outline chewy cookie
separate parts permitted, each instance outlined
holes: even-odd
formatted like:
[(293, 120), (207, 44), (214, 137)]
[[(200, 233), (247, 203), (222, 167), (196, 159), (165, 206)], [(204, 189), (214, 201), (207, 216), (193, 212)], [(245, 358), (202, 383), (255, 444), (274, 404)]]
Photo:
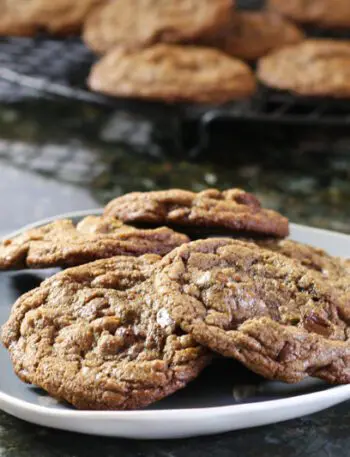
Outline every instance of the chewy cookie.
[(255, 196), (240, 189), (230, 189), (222, 192), (216, 189), (210, 189), (197, 193), (179, 189), (148, 192), (143, 193), (139, 192), (130, 193), (112, 200), (105, 208), (105, 216), (115, 217), (125, 222), (158, 225), (163, 224), (184, 227), (190, 231), (198, 231), (200, 235), (206, 232), (237, 233), (237, 232), (266, 235), (281, 237), (287, 236), (289, 231), (288, 220), (277, 212), (262, 208), (260, 202)]
[(120, 0), (110, 2), (93, 12), (86, 22), (84, 33), (84, 39), (89, 47), (99, 53), (103, 53), (116, 46), (135, 47), (144, 47), (160, 42), (173, 43), (192, 40), (201, 36), (210, 34), (215, 30), (219, 30), (226, 25), (233, 6), (233, 0), (203, 0), (199, 2), (194, 0)]
[(197, 376), (210, 360), (210, 354), (189, 336), (182, 333), (164, 310), (158, 309), (152, 285), (149, 279), (160, 258), (154, 255), (147, 255), (139, 258), (121, 257), (99, 261), (67, 270), (43, 282), (41, 286), (22, 296), (15, 304), (8, 322), (2, 327), (2, 341), (9, 350), (16, 374), (24, 381), (41, 387), (54, 397), (68, 402), (80, 409), (130, 409), (144, 407), (180, 389)]
[(232, 14), (231, 25), (229, 29), (217, 34), (218, 35), (206, 41), (206, 43), (214, 46), (233, 56), (246, 60), (255, 60), (265, 55), (269, 52), (285, 45), (298, 43), (304, 39), (305, 35), (299, 28), (289, 21), (276, 13), (265, 11), (240, 11)]
[(350, 321), (350, 259), (344, 259), (331, 256), (324, 251), (324, 250), (290, 240), (260, 240), (254, 242), (262, 247), (284, 255), (290, 258), (298, 261), (304, 266), (312, 270), (318, 275), (320, 280), (325, 280), (331, 283), (335, 291), (343, 296), (345, 302), (343, 307), (339, 309), (345, 321)]
[(268, 4), (269, 8), (282, 14), (300, 23), (316, 25), (328, 28), (345, 28), (350, 27), (350, 2), (347, 0), (304, 0), (269, 0)]
[(149, 230), (138, 229), (125, 225), (114, 218), (92, 216), (88, 216), (76, 225), (70, 219), (59, 220), (45, 226), (30, 230), (12, 239), (3, 240), (0, 244), (0, 270), (24, 268), (24, 267), (37, 268), (80, 265), (94, 260), (111, 257), (117, 255), (128, 255), (137, 256), (147, 253), (163, 255), (180, 245), (189, 241), (187, 236), (176, 232), (166, 227)]
[(348, 340), (349, 328), (338, 312), (342, 305), (340, 297), (313, 272), (283, 255), (263, 249), (252, 243), (219, 238), (193, 242), (176, 249), (162, 260), (155, 281), (156, 289), (160, 302), (178, 324), (199, 343), (226, 356), (236, 358), (253, 371), (268, 378), (291, 382), (298, 382), (308, 375), (318, 377), (330, 382), (350, 383), (350, 346)]
[(105, 2), (105, 0), (57, 0), (53, 1), (43, 0), (28, 0), (20, 3), (15, 0), (0, 0), (0, 8), (5, 2), (5, 15), (1, 14), (0, 23), (0, 35), (32, 35), (38, 30), (42, 29), (57, 34), (61, 34), (75, 32), (79, 31), (85, 19), (94, 7)]
[(113, 96), (161, 100), (168, 102), (182, 102), (221, 103), (250, 96), (255, 90), (255, 79), (252, 72), (248, 66), (239, 60), (232, 58), (217, 50), (192, 46), (183, 46), (160, 44), (149, 48), (138, 50), (114, 49), (93, 66), (88, 82), (90, 89)]
[(315, 39), (310, 39), (296, 45), (283, 48), (263, 58), (259, 61), (258, 72), (258, 78), (266, 85), (279, 90), (287, 90), (303, 96), (325, 96), (339, 98), (350, 98), (350, 41)]
[(30, 24), (23, 18), (19, 17), (18, 12), (12, 10), (7, 0), (0, 0), (0, 7), (1, 11), (0, 18), (0, 36), (14, 35), (15, 36), (30, 36), (34, 34), (36, 30), (34, 25)]

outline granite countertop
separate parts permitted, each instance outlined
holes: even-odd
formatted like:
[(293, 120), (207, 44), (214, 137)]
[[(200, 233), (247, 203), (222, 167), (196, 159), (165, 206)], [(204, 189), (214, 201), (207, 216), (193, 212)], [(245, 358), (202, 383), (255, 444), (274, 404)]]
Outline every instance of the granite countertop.
[[(211, 186), (223, 188), (241, 186), (256, 193), (266, 206), (279, 210), (296, 222), (350, 233), (350, 145), (335, 135), (338, 146), (337, 153), (324, 151), (323, 131), (312, 137), (304, 137), (296, 142), (295, 133), (286, 136), (281, 129), (273, 129), (268, 142), (265, 129), (249, 127), (249, 135), (241, 125), (222, 133), (209, 151), (192, 161), (183, 153), (174, 153), (171, 148), (157, 140), (157, 132), (142, 119), (131, 119), (127, 113), (117, 113), (85, 105), (44, 104), (34, 101), (15, 105), (1, 106), (0, 112), (0, 233), (9, 232), (35, 220), (69, 211), (98, 207), (112, 197), (133, 190), (147, 190), (176, 187), (198, 190)], [(274, 455), (295, 456), (346, 456), (350, 445), (348, 402), (318, 414), (275, 425), (210, 437), (173, 441), (130, 441), (92, 437), (61, 432), (31, 425), (0, 412), (0, 457), (59, 456), (163, 456), (254, 456), (258, 454), (262, 457)]]

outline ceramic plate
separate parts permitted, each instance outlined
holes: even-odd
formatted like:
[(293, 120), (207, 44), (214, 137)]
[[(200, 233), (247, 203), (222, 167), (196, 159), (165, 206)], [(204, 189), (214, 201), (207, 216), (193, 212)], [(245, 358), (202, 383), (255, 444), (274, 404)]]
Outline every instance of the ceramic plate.
[[(104, 412), (78, 411), (68, 406), (58, 403), (49, 397), (41, 390), (23, 383), (14, 375), (7, 352), (1, 347), (0, 352), (1, 375), (0, 380), (0, 408), (10, 414), (33, 423), (60, 429), (99, 435), (132, 438), (176, 438), (212, 434), (278, 422), (316, 412), (329, 407), (350, 398), (350, 385), (331, 387), (313, 379), (309, 379), (296, 385), (265, 381), (249, 372), (233, 361), (219, 358), (195, 381), (184, 389), (146, 409), (138, 411), (118, 411)], [(56, 270), (41, 270), (0, 273), (0, 325), (7, 319), (12, 303), (23, 293), (38, 285), (42, 279), (54, 273)], [(350, 236), (296, 225), (291, 226), (291, 238), (323, 248), (334, 255), (350, 257)], [(88, 214), (100, 214), (99, 210), (62, 215), (77, 220)], [(51, 221), (47, 220), (33, 225), (38, 226)]]

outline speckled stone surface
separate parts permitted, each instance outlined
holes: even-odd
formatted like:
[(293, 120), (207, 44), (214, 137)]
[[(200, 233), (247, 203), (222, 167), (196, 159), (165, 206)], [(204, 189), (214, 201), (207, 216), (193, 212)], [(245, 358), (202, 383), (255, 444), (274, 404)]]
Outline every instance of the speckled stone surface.
[[(158, 141), (156, 132), (144, 119), (132, 118), (126, 113), (116, 113), (87, 106), (30, 103), (0, 107), (0, 232), (5, 233), (42, 218), (64, 212), (101, 206), (110, 198), (128, 191), (181, 187), (197, 190), (210, 186), (221, 187), (241, 186), (257, 193), (266, 206), (280, 210), (296, 222), (350, 233), (350, 141), (346, 139), (346, 132), (304, 132), (303, 137), (297, 140), (296, 134), (277, 127), (268, 132), (264, 127), (237, 126), (213, 133), (213, 145), (207, 153), (192, 161), (188, 160), (185, 154), (174, 154), (171, 144)], [(340, 457), (349, 455), (350, 443), (350, 423), (349, 402), (313, 416), (265, 427), (206, 438), (172, 441), (129, 441), (76, 435), (34, 426), (0, 413), (0, 457), (65, 456), (69, 457), (110, 456), (140, 457), (215, 456), (315, 456)]]

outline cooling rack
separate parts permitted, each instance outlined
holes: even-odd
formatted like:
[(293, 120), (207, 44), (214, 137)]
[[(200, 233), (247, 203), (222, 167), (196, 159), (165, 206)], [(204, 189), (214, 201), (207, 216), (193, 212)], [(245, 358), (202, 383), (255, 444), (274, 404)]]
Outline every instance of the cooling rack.
[[(89, 91), (86, 85), (87, 75), (96, 58), (84, 45), (79, 38), (73, 37), (58, 39), (42, 35), (34, 38), (0, 38), (0, 102), (17, 102), (29, 97), (70, 100), (90, 103), (115, 110), (133, 113), (143, 116), (156, 123), (161, 121), (162, 127), (167, 118), (172, 131), (179, 137), (183, 123), (194, 121), (199, 129), (201, 147), (205, 147), (207, 131), (211, 123), (222, 120), (234, 122), (238, 120), (253, 123), (267, 123), (271, 125), (316, 126), (348, 126), (350, 122), (350, 102), (325, 99), (311, 99), (295, 97), (290, 94), (277, 92), (260, 87), (254, 97), (248, 100), (230, 103), (220, 106), (203, 106), (184, 104), (173, 105), (157, 102), (147, 102), (136, 100), (127, 100), (108, 97)], [(263, 3), (259, 0), (244, 0), (244, 8), (258, 8)], [(326, 36), (327, 31), (309, 30), (312, 35)], [(343, 38), (344, 32), (340, 32)]]

